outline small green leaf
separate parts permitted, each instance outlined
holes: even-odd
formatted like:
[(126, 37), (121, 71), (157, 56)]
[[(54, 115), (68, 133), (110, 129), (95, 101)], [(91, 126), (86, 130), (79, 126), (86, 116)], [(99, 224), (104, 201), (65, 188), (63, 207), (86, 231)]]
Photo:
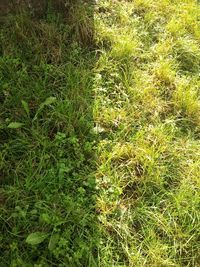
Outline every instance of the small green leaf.
[(59, 234), (55, 233), (56, 234), (52, 234), (48, 245), (49, 250), (53, 250), (58, 242), (59, 240), (59, 236), (60, 238)]
[(26, 239), (26, 243), (30, 244), (31, 245), (36, 245), (41, 243), (47, 238), (49, 234), (42, 232), (36, 232), (29, 234), (27, 238)]
[(33, 122), (37, 119), (38, 115), (45, 107), (46, 106), (48, 106), (52, 104), (56, 101), (56, 97), (49, 97), (39, 106), (38, 110), (35, 115), (33, 119)]
[(49, 224), (51, 223), (51, 219), (49, 215), (47, 213), (43, 213), (42, 215), (41, 213), (40, 219), (41, 221), (46, 223)]
[(56, 101), (56, 97), (48, 97), (40, 106), (40, 107), (47, 106), (55, 102)]
[(22, 100), (21, 102), (23, 107), (26, 112), (29, 118), (30, 115), (30, 112), (28, 104), (26, 101)]
[(11, 122), (8, 126), (8, 128), (13, 129), (23, 128), (21, 127), (25, 124), (18, 122)]

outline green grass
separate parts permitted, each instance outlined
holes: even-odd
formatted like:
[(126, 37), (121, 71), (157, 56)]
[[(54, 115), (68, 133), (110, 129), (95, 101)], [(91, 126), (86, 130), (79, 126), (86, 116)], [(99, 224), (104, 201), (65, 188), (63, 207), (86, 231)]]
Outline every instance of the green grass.
[(1, 27), (0, 64), (0, 194), (0, 250), (0, 266), (41, 266), (138, 267), (144, 266), (161, 267), (198, 267), (200, 260), (200, 220), (199, 216), (200, 198), (199, 189), (200, 181), (200, 8), (195, 0), (158, 0), (142, 0), (126, 1), (102, 0), (92, 4), (72, 5), (68, 19), (56, 15), (50, 10), (46, 19), (39, 21), (33, 21), (26, 15), (15, 16), (5, 20)]

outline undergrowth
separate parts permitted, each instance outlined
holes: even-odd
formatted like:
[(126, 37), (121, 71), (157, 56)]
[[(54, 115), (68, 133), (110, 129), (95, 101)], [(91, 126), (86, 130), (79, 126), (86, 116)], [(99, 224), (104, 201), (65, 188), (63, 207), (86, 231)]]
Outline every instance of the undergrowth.
[(0, 183), (1, 257), (0, 266), (81, 266), (102, 267), (179, 266), (198, 267), (200, 262), (199, 239), (200, 222), (199, 218), (200, 196), (199, 192), (200, 164), (200, 90), (200, 13), (199, 4), (194, 0), (137, 0), (131, 1), (104, 0), (92, 2), (77, 1), (70, 6), (69, 16), (59, 15), (49, 9), (47, 16), (41, 20), (33, 20), (26, 14), (12, 16), (5, 20), (1, 27), (0, 66)]

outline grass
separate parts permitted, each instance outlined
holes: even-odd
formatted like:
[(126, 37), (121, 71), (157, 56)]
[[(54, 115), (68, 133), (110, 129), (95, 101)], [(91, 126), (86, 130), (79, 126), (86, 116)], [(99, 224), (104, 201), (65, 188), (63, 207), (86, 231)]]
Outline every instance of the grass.
[(32, 21), (26, 14), (12, 17), (1, 25), (0, 94), (0, 147), (0, 173), (1, 195), (0, 199), (1, 259), (0, 266), (92, 266), (134, 267), (147, 266), (158, 267), (179, 266), (198, 267), (200, 262), (199, 221), (200, 196), (199, 192), (200, 164), (200, 102), (199, 97), (200, 73), (200, 8), (196, 1), (179, 0), (175, 1), (168, 0), (156, 1), (151, 0), (119, 1), (103, 0), (92, 4), (79, 5), (73, 4), (68, 19), (58, 16), (50, 9), (47, 18), (39, 21)]

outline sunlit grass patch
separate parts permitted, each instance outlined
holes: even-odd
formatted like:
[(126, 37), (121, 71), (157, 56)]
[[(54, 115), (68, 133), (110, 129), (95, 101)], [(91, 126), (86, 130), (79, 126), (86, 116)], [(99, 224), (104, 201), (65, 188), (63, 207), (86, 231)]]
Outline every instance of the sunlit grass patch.
[[(195, 1), (156, 1), (139, 0), (128, 2), (120, 2), (122, 9), (113, 1), (105, 1), (98, 17), (101, 26), (97, 27), (97, 42), (102, 45), (103, 52), (97, 65), (98, 83), (96, 93), (97, 104), (94, 115), (99, 127), (100, 142), (98, 146), (99, 165), (95, 174), (100, 192), (97, 202), (99, 217), (104, 234), (100, 252), (101, 266), (178, 266), (196, 266), (198, 262), (198, 227), (199, 219), (197, 206), (199, 202), (198, 185), (199, 170), (198, 166), (199, 128), (199, 68), (198, 19), (198, 7)], [(113, 14), (110, 19), (103, 13)], [(194, 189), (194, 199), (190, 194)], [(124, 30), (120, 29), (125, 23)], [(130, 5), (129, 11), (125, 8)]]

